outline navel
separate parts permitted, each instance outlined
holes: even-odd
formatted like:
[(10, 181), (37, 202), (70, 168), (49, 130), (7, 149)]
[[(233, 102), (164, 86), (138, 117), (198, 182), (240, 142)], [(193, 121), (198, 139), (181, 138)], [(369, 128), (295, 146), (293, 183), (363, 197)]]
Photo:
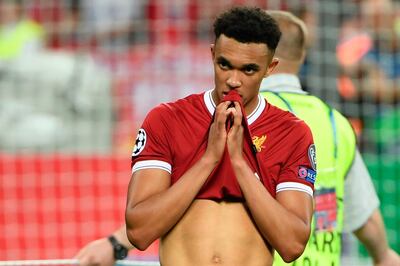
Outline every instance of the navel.
[(212, 263), (215, 264), (221, 264), (222, 262), (221, 257), (216, 255), (214, 255), (212, 259)]

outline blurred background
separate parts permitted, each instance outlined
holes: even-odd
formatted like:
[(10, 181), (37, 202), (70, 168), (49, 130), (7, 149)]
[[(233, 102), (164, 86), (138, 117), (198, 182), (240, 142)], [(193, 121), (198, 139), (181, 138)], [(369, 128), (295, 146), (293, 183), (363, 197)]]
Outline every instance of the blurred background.
[[(44, 259), (71, 258), (87, 242), (107, 235), (123, 223), (126, 192), (130, 176), (130, 156), (137, 130), (146, 114), (154, 105), (213, 88), (213, 73), (209, 44), (213, 42), (212, 24), (216, 14), (233, 5), (255, 5), (263, 8), (289, 10), (304, 20), (310, 32), (308, 57), (301, 73), (302, 85), (310, 92), (322, 98), (346, 115), (351, 121), (356, 131), (359, 145), (371, 174), (379, 196), (390, 245), (400, 253), (400, 84), (400, 1), (377, 0), (194, 0), (0, 0), (0, 260)], [(345, 253), (361, 258), (366, 254), (351, 237), (345, 237)], [(144, 252), (131, 251), (131, 258), (157, 260), (157, 243)]]

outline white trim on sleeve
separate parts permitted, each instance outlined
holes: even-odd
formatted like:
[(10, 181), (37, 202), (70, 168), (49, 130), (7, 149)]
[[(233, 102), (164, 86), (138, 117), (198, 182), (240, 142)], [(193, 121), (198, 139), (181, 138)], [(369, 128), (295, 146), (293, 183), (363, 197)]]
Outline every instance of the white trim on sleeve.
[(312, 188), (304, 184), (295, 182), (282, 182), (284, 183), (279, 183), (276, 188), (276, 193), (278, 193), (282, 191), (291, 190), (301, 191), (306, 193), (313, 197), (313, 192)]
[(171, 170), (172, 168), (170, 164), (166, 162), (158, 160), (147, 160), (143, 161), (140, 161), (136, 162), (132, 168), (132, 173), (133, 173), (139, 170), (148, 169), (159, 169), (164, 170), (171, 174)]

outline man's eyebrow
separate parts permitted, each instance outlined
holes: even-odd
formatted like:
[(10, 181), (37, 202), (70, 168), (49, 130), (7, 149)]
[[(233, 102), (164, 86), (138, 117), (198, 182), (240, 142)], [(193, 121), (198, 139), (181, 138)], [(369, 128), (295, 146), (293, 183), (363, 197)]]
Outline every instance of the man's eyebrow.
[(258, 64), (250, 63), (251, 64), (246, 64), (241, 67), (241, 69), (251, 69), (257, 71), (261, 68), (260, 67)]
[(227, 59), (222, 56), (220, 56), (217, 58), (217, 62), (219, 63), (223, 63), (230, 67), (232, 67), (232, 65)]
[[(259, 65), (254, 63), (249, 63), (251, 64), (246, 64), (242, 65), (239, 69), (243, 70), (246, 69), (251, 69), (255, 71), (257, 71), (261, 68), (260, 67)], [(219, 63), (223, 63), (229, 67), (231, 68), (233, 67), (229, 60), (228, 60), (224, 57), (223, 56), (219, 56), (217, 59), (218, 64)]]

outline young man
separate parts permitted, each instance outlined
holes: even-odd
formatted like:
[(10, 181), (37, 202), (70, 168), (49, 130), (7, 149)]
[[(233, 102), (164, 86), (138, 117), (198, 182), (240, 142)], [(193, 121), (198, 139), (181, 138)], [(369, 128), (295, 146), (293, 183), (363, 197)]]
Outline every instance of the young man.
[[(281, 34), (274, 20), (258, 8), (235, 8), (220, 15), (214, 23), (215, 44), (210, 47), (215, 71), (215, 88), (202, 94), (189, 96), (174, 103), (160, 105), (150, 112), (139, 131), (132, 157), (133, 173), (129, 188), (126, 215), (127, 233), (131, 242), (139, 249), (144, 249), (160, 237), (160, 260), (163, 265), (272, 265), (274, 248), (288, 262), (300, 256), (309, 237), (311, 216), (313, 211), (312, 197), (315, 174), (314, 146), (310, 132), (307, 126), (288, 112), (284, 112), (266, 103), (259, 94), (259, 87), (263, 78), (269, 75), (278, 62), (272, 57)], [(109, 241), (105, 237), (89, 244), (77, 256), (83, 266), (97, 262), (112, 261), (112, 249)], [(237, 91), (243, 104), (243, 114), (239, 102), (223, 101), (229, 91)], [(127, 248), (125, 228), (122, 227), (112, 235)], [(230, 129), (226, 128), (227, 121), (234, 123)], [(114, 255), (118, 255), (118, 248), (114, 249)], [(92, 254), (96, 250), (96, 259)]]
[[(290, 13), (282, 11), (267, 11), (278, 23), (282, 33), (275, 55), (281, 61), (269, 77), (263, 80), (260, 90), (269, 102), (285, 110), (289, 110), (305, 121), (310, 127), (313, 133), (317, 150), (318, 172), (318, 179), (315, 185), (315, 206), (313, 230), (310, 240), (303, 254), (293, 265), (340, 265), (341, 245), (341, 238), (342, 232), (353, 232), (365, 246), (369, 252), (375, 265), (400, 265), (400, 258), (394, 251), (389, 248), (386, 238), (385, 230), (379, 210), (379, 201), (374, 190), (369, 174), (357, 149), (354, 133), (348, 121), (337, 111), (330, 107), (318, 98), (308, 94), (302, 90), (297, 75), (302, 64), (306, 53), (306, 29), (303, 22)], [(273, 266), (287, 265), (277, 255)]]
[(160, 239), (160, 263), (167, 266), (224, 264), (229, 265), (272, 265), (274, 249), (288, 262), (293, 261), (302, 254), (309, 237), (313, 207), (313, 184), (315, 180), (315, 151), (311, 132), (305, 123), (294, 116), (267, 103), (259, 94), (260, 83), (274, 68), (278, 62), (273, 58), (281, 33), (275, 21), (261, 9), (241, 7), (232, 9), (220, 15), (214, 23), (215, 43), (211, 47), (215, 79), (215, 89), (154, 108), (147, 116), (138, 134), (132, 156), (133, 175), (129, 186), (126, 213), (127, 236), (131, 243), (140, 250), (145, 250), (155, 239)]

